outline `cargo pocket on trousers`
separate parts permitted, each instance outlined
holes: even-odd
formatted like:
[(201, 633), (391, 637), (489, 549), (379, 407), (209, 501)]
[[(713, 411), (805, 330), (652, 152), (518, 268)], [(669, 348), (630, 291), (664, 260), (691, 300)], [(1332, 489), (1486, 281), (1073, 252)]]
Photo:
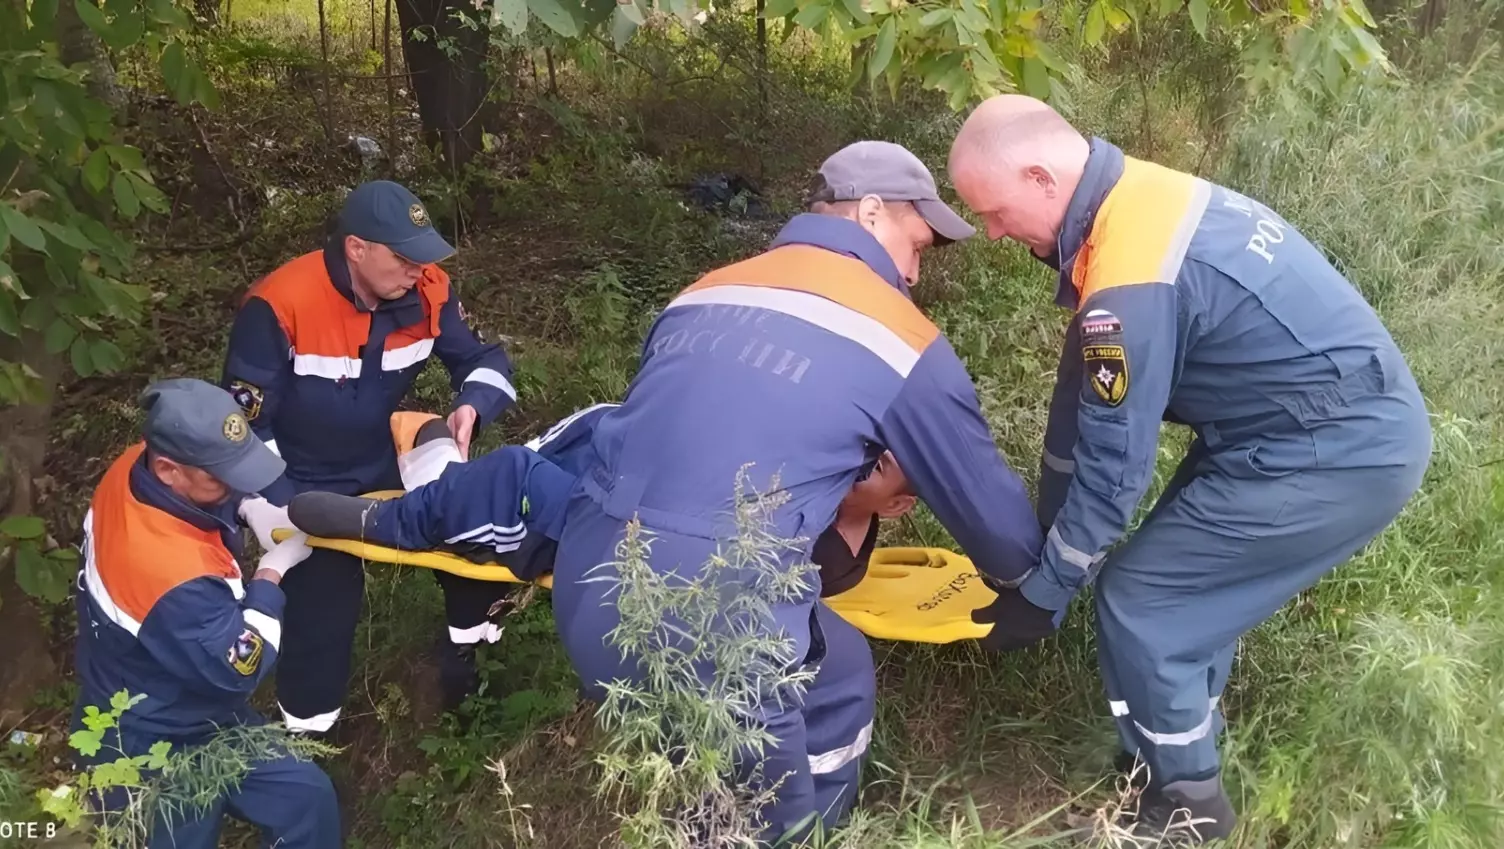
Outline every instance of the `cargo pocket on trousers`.
[(1079, 439), (1077, 445), (1077, 463), (1075, 473), (1078, 481), (1092, 491), (1110, 499), (1115, 498), (1123, 488), (1128, 440), (1128, 421), (1125, 413), (1087, 403), (1081, 403), (1079, 415)]

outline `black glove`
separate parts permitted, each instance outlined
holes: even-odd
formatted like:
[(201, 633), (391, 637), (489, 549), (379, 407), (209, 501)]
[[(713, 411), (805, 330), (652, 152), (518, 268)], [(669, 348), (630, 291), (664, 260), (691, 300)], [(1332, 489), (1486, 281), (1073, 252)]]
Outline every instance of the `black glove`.
[(979, 624), (994, 624), (987, 635), (979, 640), (983, 647), (992, 651), (1010, 651), (1027, 647), (1049, 635), (1055, 631), (1054, 612), (1038, 607), (1025, 598), (1018, 589), (993, 586), (999, 597), (990, 605), (974, 610), (971, 615), (972, 621)]

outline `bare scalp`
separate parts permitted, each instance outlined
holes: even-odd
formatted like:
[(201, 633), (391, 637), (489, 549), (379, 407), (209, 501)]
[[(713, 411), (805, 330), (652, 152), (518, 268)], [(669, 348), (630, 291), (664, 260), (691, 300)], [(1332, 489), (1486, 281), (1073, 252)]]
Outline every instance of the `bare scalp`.
[(1043, 101), (1023, 95), (998, 95), (986, 100), (967, 118), (951, 147), (948, 164), (952, 180), (958, 179), (958, 174), (977, 168), (1041, 165), (1066, 165), (1085, 158), (1087, 141), (1064, 117)]

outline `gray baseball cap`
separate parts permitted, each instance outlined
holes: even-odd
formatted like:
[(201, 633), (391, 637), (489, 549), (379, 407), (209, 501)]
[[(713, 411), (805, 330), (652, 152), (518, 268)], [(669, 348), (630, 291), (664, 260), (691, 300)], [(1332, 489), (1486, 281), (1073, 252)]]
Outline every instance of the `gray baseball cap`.
[(226, 390), (204, 381), (191, 378), (175, 378), (156, 382), (147, 387), (139, 399), (146, 410), (144, 440), (152, 452), (188, 466), (201, 468), (232, 489), (242, 493), (257, 493), (273, 484), (285, 471), (285, 462), (253, 433), (241, 407)]
[(936, 234), (936, 246), (963, 240), (974, 235), (976, 229), (940, 199), (935, 181), (929, 169), (912, 153), (900, 145), (881, 141), (858, 141), (843, 148), (822, 162), (805, 203), (853, 201), (872, 194), (886, 201), (905, 201), (913, 203), (917, 211)]

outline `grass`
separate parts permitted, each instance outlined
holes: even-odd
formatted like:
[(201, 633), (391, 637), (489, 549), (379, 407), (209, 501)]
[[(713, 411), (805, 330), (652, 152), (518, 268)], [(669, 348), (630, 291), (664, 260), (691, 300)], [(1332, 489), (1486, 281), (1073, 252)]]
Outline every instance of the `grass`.
[[(1334, 258), (1378, 308), (1409, 358), (1434, 413), (1437, 452), (1421, 492), (1383, 537), (1244, 641), (1225, 702), (1231, 727), (1223, 745), (1234, 800), (1245, 816), (1236, 847), (1477, 848), (1500, 846), (1504, 765), (1504, 442), (1501, 438), (1504, 233), (1504, 89), (1495, 52), (1450, 65), (1423, 56), (1424, 74), (1337, 103), (1258, 101), (1211, 129), (1196, 91), (1222, 98), (1223, 77), (1195, 70), (1221, 54), (1178, 41), (1142, 63), (1184, 61), (1191, 70), (1147, 88), (1094, 61), (1072, 99), (1076, 121), (1137, 153), (1217, 178), (1279, 209)], [(673, 185), (705, 170), (735, 169), (758, 179), (776, 210), (788, 212), (808, 170), (839, 144), (860, 136), (895, 139), (938, 166), (959, 120), (920, 95), (895, 105), (852, 97), (839, 58), (795, 39), (774, 52), (775, 103), (766, 119), (747, 100), (747, 77), (736, 66), (684, 83), (720, 50), (746, 50), (747, 26), (723, 24), (690, 46), (679, 37), (652, 36), (629, 51), (637, 66), (583, 50), (561, 68), (559, 97), (520, 97), (508, 145), (483, 162), (463, 204), (431, 203), (449, 228), (462, 211), (471, 227), (455, 267), (457, 285), (478, 328), (509, 341), (524, 405), (478, 447), (519, 440), (588, 402), (619, 399), (635, 367), (642, 332), (667, 295), (710, 267), (756, 250), (766, 235), (759, 225), (685, 209)], [(435, 714), (427, 649), (442, 635), (442, 602), (429, 574), (374, 566), (344, 729), (348, 750), (327, 765), (349, 794), (356, 847), (595, 847), (612, 836), (625, 805), (599, 795), (598, 755), (610, 750), (554, 636), (546, 593), (511, 617), (501, 643), (481, 649), (485, 689), (467, 708), (468, 728)], [(1126, 801), (1106, 773), (1116, 742), (1097, 674), (1088, 599), (1079, 599), (1062, 634), (1025, 653), (993, 657), (971, 646), (874, 645), (880, 702), (861, 811), (827, 846), (1012, 848), (1068, 844), (1062, 833)], [(279, 107), (275, 88), (250, 85), (205, 127), (247, 186), (306, 190), (258, 211), (256, 238), (232, 251), (144, 255), (137, 276), (162, 295), (155, 323), (125, 341), (133, 363), (123, 377), (75, 382), (60, 399), (50, 456), (49, 526), (76, 529), (92, 484), (140, 423), (130, 398), (151, 376), (216, 374), (235, 293), (306, 244), (354, 172), (317, 151), (303, 105)], [(1051, 304), (1051, 273), (1018, 250), (980, 241), (928, 258), (916, 298), (943, 328), (971, 370), (1003, 454), (1032, 484), (1065, 314)], [(62, 720), (55, 705), (48, 748), (0, 763), (0, 804), (25, 805), (15, 775), (44, 781)], [(913, 521), (884, 528), (883, 543), (952, 544), (923, 509)], [(450, 392), (437, 367), (423, 375), (412, 405), (438, 410)], [(1153, 498), (1186, 443), (1185, 431), (1166, 427)], [(361, 91), (340, 92), (349, 123), (382, 126)], [(313, 151), (294, 164), (254, 142)], [(187, 160), (167, 143), (150, 151), (157, 165)], [(178, 221), (173, 232), (212, 242), (191, 220)], [(57, 632), (71, 633), (71, 611), (57, 610)], [(1099, 829), (1096, 845), (1124, 845)], [(270, 18), (266, 32), (297, 29)], [(237, 2), (237, 22), (257, 9)]]

